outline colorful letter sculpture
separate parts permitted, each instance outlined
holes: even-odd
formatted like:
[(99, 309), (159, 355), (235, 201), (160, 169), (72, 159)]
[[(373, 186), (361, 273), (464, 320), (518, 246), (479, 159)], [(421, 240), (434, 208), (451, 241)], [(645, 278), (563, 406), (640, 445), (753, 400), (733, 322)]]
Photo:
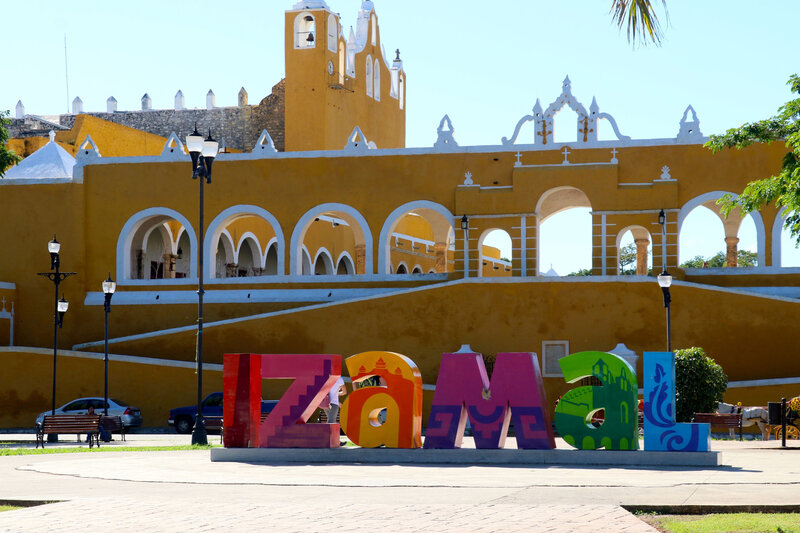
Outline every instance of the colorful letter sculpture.
[(339, 448), (340, 424), (305, 424), (323, 399), (329, 392), (341, 374), (341, 355), (303, 355), (271, 354), (262, 356), (261, 377), (265, 379), (287, 379), (294, 378), (294, 380), (273, 410), (260, 426), (260, 447), (269, 448)]
[(675, 423), (675, 367), (674, 354), (670, 352), (645, 352), (643, 364), (644, 376), (644, 448), (649, 451), (709, 452), (710, 424), (684, 423)]
[(223, 411), (223, 438), (225, 447), (259, 447), (260, 406), (261, 400), (261, 364), (262, 356), (258, 354), (224, 354), (223, 363), (223, 388), (224, 392)]
[(548, 412), (543, 407), (545, 395), (537, 358), (535, 353), (498, 353), (491, 381), (488, 378), (482, 356), (476, 353), (447, 353), (443, 355), (427, 429), (424, 448), (460, 448), (467, 418), (471, 423), (476, 448), (495, 449), (504, 447), (510, 420), (513, 419), (518, 448), (533, 449), (551, 449), (556, 447)]
[[(371, 386), (355, 389), (348, 396), (341, 406), (340, 421), (348, 438), (357, 445), (364, 447), (376, 447), (384, 445), (388, 448), (419, 448), (422, 444), (421, 432), (422, 408), (422, 380), (420, 371), (410, 359), (400, 354), (380, 351), (372, 351), (354, 355), (346, 359), (345, 362), (354, 385), (369, 377), (378, 376), (381, 380), (381, 386)], [(379, 413), (386, 409), (386, 418), (383, 424), (378, 420)]]
[[(572, 383), (587, 377), (594, 376), (602, 382), (603, 386), (583, 386), (572, 389), (562, 396), (556, 407), (555, 414), (555, 423), (557, 431), (567, 443), (579, 449), (589, 450), (603, 447), (608, 450), (638, 450), (637, 379), (633, 368), (624, 360), (616, 355), (597, 351), (587, 351), (577, 353), (561, 358), (559, 362), (566, 381)], [(605, 411), (604, 420), (597, 428), (590, 423), (592, 415), (601, 409)]]

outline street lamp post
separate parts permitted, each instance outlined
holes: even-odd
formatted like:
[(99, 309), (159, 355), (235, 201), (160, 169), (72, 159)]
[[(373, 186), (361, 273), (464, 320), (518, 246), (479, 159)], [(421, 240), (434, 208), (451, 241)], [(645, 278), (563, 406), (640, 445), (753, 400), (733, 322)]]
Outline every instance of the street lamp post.
[(664, 302), (664, 306), (666, 310), (667, 339), (668, 351), (671, 352), (671, 328), (670, 305), (671, 301), (670, 288), (672, 281), (672, 276), (665, 270), (660, 274), (658, 276), (658, 283), (663, 292)]
[(461, 219), (460, 224), (462, 229), (464, 233), (464, 277), (469, 277), (469, 247), (468, 242), (469, 222), (469, 218), (464, 214)]
[(195, 127), (194, 132), (187, 136), (186, 143), (192, 162), (192, 179), (199, 179), (199, 198), (198, 259), (197, 263), (198, 273), (198, 323), (196, 349), (197, 381), (197, 404), (196, 421), (192, 433), (192, 444), (207, 445), (207, 434), (202, 414), (202, 388), (203, 354), (202, 340), (203, 332), (203, 300), (204, 290), (203, 286), (204, 270), (204, 182), (211, 183), (212, 165), (220, 144), (211, 137), (211, 131), (205, 140)]
[[(58, 330), (63, 326), (63, 317), (67, 310), (69, 305), (67, 300), (63, 297), (59, 300), (59, 284), (69, 276), (77, 274), (73, 272), (60, 272), (60, 245), (54, 234), (54, 239), (48, 243), (48, 249), (51, 259), (51, 272), (38, 273), (38, 275), (46, 277), (54, 283), (54, 325), (53, 348), (53, 370), (52, 385), (51, 414), (55, 416), (56, 397), (57, 355), (58, 337)], [(53, 434), (48, 436), (48, 442), (57, 442), (57, 435)]]
[(670, 307), (671, 301), (670, 288), (672, 281), (672, 277), (668, 272), (666, 268), (666, 216), (665, 211), (661, 209), (658, 216), (658, 222), (662, 228), (662, 273), (657, 276), (658, 283), (662, 290), (664, 299), (664, 306), (666, 310), (667, 339), (668, 351), (671, 352), (671, 324)]
[(111, 300), (116, 288), (116, 284), (111, 278), (109, 273), (108, 279), (102, 282), (102, 287), (104, 295), (104, 314), (105, 318), (104, 327), (104, 414), (108, 417), (108, 336), (109, 313), (111, 312)]

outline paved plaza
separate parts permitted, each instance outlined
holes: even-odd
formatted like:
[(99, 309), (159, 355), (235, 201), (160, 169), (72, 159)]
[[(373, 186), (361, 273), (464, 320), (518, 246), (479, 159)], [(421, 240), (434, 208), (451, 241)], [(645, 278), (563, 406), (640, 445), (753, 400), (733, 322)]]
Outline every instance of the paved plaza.
[[(782, 451), (776, 441), (713, 441), (712, 447), (723, 453), (723, 467), (478, 466), (460, 465), (269, 465), (211, 462), (207, 451), (134, 452), (36, 455), (0, 457), (0, 501), (49, 501), (58, 502), (0, 514), (0, 532), (71, 531), (88, 526), (124, 531), (333, 531), (410, 531), (497, 532), (530, 531), (585, 532), (612, 531), (649, 532), (656, 531), (619, 506), (679, 506), (771, 506), (778, 504), (800, 507), (800, 492), (792, 490), (800, 481), (800, 445)], [(169, 445), (189, 443), (189, 436), (135, 434), (128, 437), (128, 445)], [(0, 435), (1, 442), (29, 439), (33, 447), (33, 435)], [(80, 446), (66, 439), (60, 446)], [(113, 442), (103, 446), (114, 447), (123, 443)]]

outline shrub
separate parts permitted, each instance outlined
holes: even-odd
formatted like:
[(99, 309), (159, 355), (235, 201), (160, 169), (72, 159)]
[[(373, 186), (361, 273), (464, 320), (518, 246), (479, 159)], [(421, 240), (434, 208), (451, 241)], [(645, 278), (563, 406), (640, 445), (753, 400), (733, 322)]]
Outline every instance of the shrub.
[(696, 347), (675, 351), (676, 385), (676, 422), (690, 422), (694, 413), (700, 412), (707, 413), (716, 411), (718, 402), (722, 401), (725, 392), (727, 388), (728, 378), (721, 366), (708, 356), (702, 348)]

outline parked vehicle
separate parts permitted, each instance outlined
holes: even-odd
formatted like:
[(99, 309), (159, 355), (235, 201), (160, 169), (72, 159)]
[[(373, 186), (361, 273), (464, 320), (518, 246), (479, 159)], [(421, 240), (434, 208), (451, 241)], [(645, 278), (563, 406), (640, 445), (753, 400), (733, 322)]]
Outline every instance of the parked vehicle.
[[(171, 409), (168, 421), (169, 425), (174, 427), (178, 433), (187, 434), (191, 433), (194, 426), (197, 410), (197, 405), (188, 406)], [(203, 400), (202, 405), (203, 417), (215, 417), (220, 419), (223, 415), (223, 392), (215, 392), (210, 394)], [(270, 413), (278, 402), (277, 400), (262, 400), (261, 405), (261, 410), (262, 416)]]
[[(113, 416), (120, 416), (123, 425), (127, 429), (141, 426), (143, 421), (141, 411), (138, 407), (133, 407), (118, 399), (109, 398), (108, 403), (108, 415)], [(74, 400), (56, 409), (54, 414), (69, 414), (74, 415), (87, 414), (90, 407), (94, 408), (96, 414), (105, 414), (105, 408), (104, 399), (99, 397), (87, 397)], [(45, 415), (49, 415), (53, 411), (49, 410), (38, 415), (36, 419), (36, 425), (42, 424)]]

